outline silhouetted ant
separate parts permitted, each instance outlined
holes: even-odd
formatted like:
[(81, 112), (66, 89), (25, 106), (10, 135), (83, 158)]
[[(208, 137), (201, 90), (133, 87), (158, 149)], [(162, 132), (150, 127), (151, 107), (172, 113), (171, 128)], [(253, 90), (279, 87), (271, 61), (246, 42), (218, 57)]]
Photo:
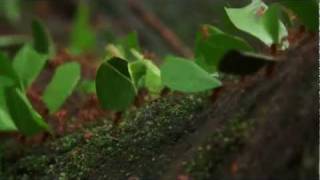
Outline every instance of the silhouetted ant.
[[(241, 77), (240, 82), (244, 82), (246, 76), (255, 74), (256, 73), (264, 67), (266, 67), (266, 74), (267, 78), (272, 76), (274, 70), (274, 66), (277, 61), (275, 58), (267, 56), (254, 54), (252, 53), (245, 53), (234, 50), (230, 50), (232, 51), (227, 52), (221, 60), (218, 65), (218, 71), (221, 72), (228, 74), (237, 75)], [(221, 93), (225, 87), (221, 87), (214, 90), (210, 98), (212, 102), (215, 102), (218, 97)]]

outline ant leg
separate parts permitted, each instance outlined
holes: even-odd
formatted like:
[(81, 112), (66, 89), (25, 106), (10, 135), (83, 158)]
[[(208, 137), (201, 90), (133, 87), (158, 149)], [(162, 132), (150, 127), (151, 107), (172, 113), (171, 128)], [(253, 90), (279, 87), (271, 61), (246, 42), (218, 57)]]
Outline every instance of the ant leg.
[(139, 89), (137, 96), (135, 97), (134, 104), (136, 107), (139, 107), (144, 104), (146, 96), (148, 95), (148, 91), (145, 89), (141, 89), (140, 91)]
[(115, 112), (113, 122), (115, 126), (118, 126), (120, 122), (120, 121), (122, 118), (123, 113), (121, 112)]

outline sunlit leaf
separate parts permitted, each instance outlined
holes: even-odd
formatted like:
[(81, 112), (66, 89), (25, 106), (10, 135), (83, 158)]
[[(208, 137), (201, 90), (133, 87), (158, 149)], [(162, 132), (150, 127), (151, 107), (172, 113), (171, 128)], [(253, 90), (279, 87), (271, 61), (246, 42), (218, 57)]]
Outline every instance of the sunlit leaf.
[(112, 58), (106, 62), (101, 65), (98, 70), (96, 78), (96, 85), (97, 95), (99, 99), (101, 106), (104, 108), (117, 111), (121, 111), (125, 109), (132, 103), (134, 99), (136, 94), (136, 90), (133, 83), (130, 78), (128, 68), (128, 62), (119, 58)]
[(145, 62), (144, 64), (143, 60), (138, 60), (140, 61), (136, 61), (129, 63), (129, 70), (131, 78), (136, 88), (138, 89), (144, 86), (145, 82), (146, 68)]
[(14, 121), (15, 124), (19, 130), (21, 132), (26, 135), (30, 135), (30, 136), (45, 130), (49, 130), (49, 128), (47, 124), (36, 111), (35, 111), (25, 95), (18, 89), (14, 88), (6, 88), (5, 93), (6, 103), (11, 116)]
[(162, 80), (164, 85), (174, 90), (185, 92), (198, 92), (207, 90), (215, 88), (221, 86), (221, 82), (213, 77), (194, 62), (186, 59), (175, 57), (167, 57), (165, 63), (161, 67)]
[[(237, 28), (254, 36), (260, 40), (267, 45), (270, 46), (273, 44), (280, 44), (282, 39), (288, 35), (286, 28), (283, 23), (279, 20), (280, 24), (276, 27), (280, 28), (276, 31), (279, 31), (279, 37), (277, 41), (274, 41), (273, 38), (268, 29), (274, 28), (272, 27), (266, 27), (266, 20), (264, 20), (265, 16), (265, 11), (266, 13), (268, 8), (266, 4), (261, 1), (263, 0), (252, 0), (251, 4), (242, 8), (225, 8), (226, 11), (229, 17), (232, 22)], [(273, 25), (275, 23), (269, 23), (269, 25)]]
[(72, 29), (71, 36), (70, 48), (71, 52), (75, 54), (79, 54), (89, 50), (92, 49), (96, 42), (96, 37), (94, 32), (91, 27), (89, 22), (90, 20), (90, 13), (89, 6), (85, 2), (81, 1), (78, 6), (77, 13), (76, 13)]
[(133, 55), (135, 56), (137, 60), (133, 62), (129, 63), (129, 70), (131, 77), (131, 78), (134, 83), (136, 88), (138, 89), (144, 87), (152, 94), (156, 95), (159, 94), (163, 87), (161, 79), (161, 73), (158, 67), (150, 60), (146, 59), (142, 56), (136, 51), (132, 51)]
[(310, 31), (316, 32), (318, 31), (319, 23), (318, 11), (319, 9), (319, 1), (315, 0), (283, 0), (279, 2), (279, 3), (293, 11), (301, 20), (307, 27)]
[(265, 27), (265, 28), (271, 37), (274, 43), (275, 42), (279, 42), (280, 36), (279, 38), (280, 30), (280, 26), (281, 22), (279, 22), (280, 14), (280, 9), (278, 5), (276, 4), (270, 5), (264, 16), (263, 19)]
[(145, 86), (151, 94), (159, 94), (163, 88), (163, 86), (161, 78), (161, 72), (159, 68), (149, 60), (145, 60), (146, 70), (145, 81)]
[(32, 22), (32, 28), (33, 40), (33, 45), (35, 49), (37, 52), (42, 54), (47, 55), (50, 57), (54, 56), (55, 52), (55, 50), (52, 39), (47, 29), (41, 21), (37, 19), (34, 19)]
[(51, 81), (44, 91), (43, 98), (44, 103), (46, 104), (51, 114), (57, 111), (62, 106), (65, 101), (72, 93), (77, 84), (80, 79), (81, 71), (80, 66), (78, 63), (72, 62), (64, 64), (57, 68), (55, 73)]
[(133, 60), (143, 60), (144, 59), (144, 55), (141, 53), (142, 52), (137, 49), (132, 49), (130, 50), (133, 57)]
[(219, 62), (224, 55), (226, 53), (230, 50), (253, 51), (253, 49), (247, 42), (240, 38), (227, 34), (223, 32), (217, 28), (209, 25), (204, 25), (202, 31), (198, 33), (196, 41), (195, 53), (196, 59), (196, 63), (206, 70), (211, 73), (215, 72), (217, 70), (217, 66)]
[(31, 85), (34, 80), (35, 80), (42, 70), (46, 62), (48, 56), (40, 54), (36, 51), (29, 45), (25, 45), (16, 55), (13, 62), (13, 66), (16, 72), (20, 78), (25, 88)]

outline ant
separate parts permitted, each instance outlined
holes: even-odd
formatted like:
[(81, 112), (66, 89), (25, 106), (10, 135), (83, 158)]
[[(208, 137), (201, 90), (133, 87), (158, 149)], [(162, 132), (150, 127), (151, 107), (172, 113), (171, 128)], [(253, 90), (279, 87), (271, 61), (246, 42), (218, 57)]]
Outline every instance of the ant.
[(266, 11), (267, 10), (265, 6), (261, 6), (257, 9), (256, 14), (259, 18), (260, 17), (264, 15)]
[[(271, 77), (273, 73), (275, 65), (275, 63), (278, 61), (272, 57), (260, 55), (249, 53), (245, 53), (234, 50), (232, 50), (227, 53), (224, 56), (220, 62), (218, 66), (219, 73), (220, 72), (221, 72), (229, 74), (238, 75), (241, 77), (240, 82), (244, 82), (246, 76), (251, 75), (256, 73), (264, 67), (266, 67), (266, 75), (267, 77)], [(221, 87), (214, 90), (210, 98), (212, 102), (215, 102), (218, 97), (221, 93), (225, 87)]]

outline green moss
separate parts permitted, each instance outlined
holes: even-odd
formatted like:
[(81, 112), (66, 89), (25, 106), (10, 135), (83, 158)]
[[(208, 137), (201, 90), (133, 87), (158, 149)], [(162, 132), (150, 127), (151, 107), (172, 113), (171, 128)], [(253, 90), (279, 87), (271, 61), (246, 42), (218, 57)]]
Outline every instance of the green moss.
[(49, 145), (49, 148), (56, 152), (66, 152), (70, 150), (78, 144), (81, 140), (81, 135), (79, 134), (74, 134), (67, 136), (57, 140)]
[(27, 172), (29, 172), (36, 171), (40, 169), (46, 168), (47, 163), (49, 162), (49, 158), (47, 156), (43, 155), (38, 156), (36, 155), (31, 155), (21, 160), (21, 161), (18, 168), (21, 169), (25, 168), (23, 169)]
[[(151, 179), (160, 176), (163, 172), (166, 165), (172, 158), (168, 152), (174, 144), (185, 135), (191, 132), (194, 124), (194, 114), (200, 111), (205, 104), (203, 98), (199, 96), (172, 96), (151, 103), (142, 108), (127, 114), (119, 128), (112, 128), (109, 123), (87, 130), (92, 133), (92, 137), (86, 140), (81, 133), (70, 135), (48, 144), (45, 149), (38, 154), (27, 155), (16, 163), (7, 163), (6, 175), (19, 179), (23, 177), (33, 179), (74, 179), (83, 178), (125, 179), (131, 176), (144, 177)], [(32, 162), (40, 162), (35, 164)]]

